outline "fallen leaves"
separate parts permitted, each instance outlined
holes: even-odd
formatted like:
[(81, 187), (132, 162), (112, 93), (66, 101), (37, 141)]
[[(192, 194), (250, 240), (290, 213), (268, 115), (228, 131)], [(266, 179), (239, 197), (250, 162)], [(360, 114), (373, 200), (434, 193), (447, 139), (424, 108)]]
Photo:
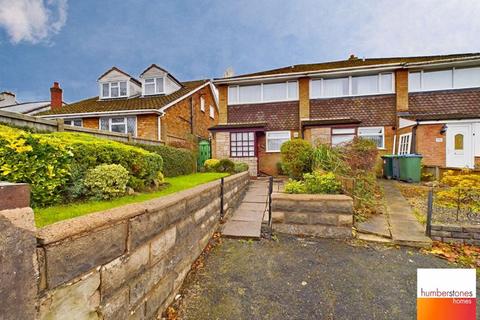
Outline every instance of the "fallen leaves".
[(480, 267), (480, 247), (475, 246), (471, 245), (461, 244), (454, 244), (439, 242), (434, 241), (431, 249), (424, 249), (424, 252), (432, 254), (447, 260), (451, 262), (457, 263), (466, 267), (475, 268)]
[(172, 307), (168, 307), (166, 312), (166, 316), (167, 320), (178, 320), (178, 315), (176, 310)]

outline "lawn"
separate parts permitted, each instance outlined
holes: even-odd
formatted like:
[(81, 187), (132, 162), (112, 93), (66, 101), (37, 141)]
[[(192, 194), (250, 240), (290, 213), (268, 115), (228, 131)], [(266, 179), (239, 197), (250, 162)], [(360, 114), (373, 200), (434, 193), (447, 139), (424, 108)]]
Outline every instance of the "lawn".
[(160, 197), (194, 187), (198, 185), (219, 179), (228, 175), (225, 173), (197, 173), (178, 177), (166, 178), (165, 181), (170, 184), (168, 187), (159, 191), (134, 195), (126, 196), (112, 200), (104, 201), (91, 201), (64, 205), (60, 205), (44, 208), (38, 208), (34, 210), (36, 224), (39, 228), (59, 221), (69, 219), (94, 212), (101, 211), (124, 205), (148, 200)]

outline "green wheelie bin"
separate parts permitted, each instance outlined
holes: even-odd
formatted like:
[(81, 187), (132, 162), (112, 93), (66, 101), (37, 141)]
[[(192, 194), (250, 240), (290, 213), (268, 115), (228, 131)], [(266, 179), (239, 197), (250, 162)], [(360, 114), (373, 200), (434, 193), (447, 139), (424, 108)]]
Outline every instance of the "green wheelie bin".
[(393, 155), (384, 155), (383, 157), (382, 155), (383, 163), (383, 174), (384, 178), (388, 179), (392, 179), (393, 177), (393, 158), (397, 156)]
[(420, 182), (421, 178), (421, 164), (422, 156), (417, 154), (410, 154), (408, 155), (403, 155), (399, 156), (399, 162), (400, 180), (408, 182)]

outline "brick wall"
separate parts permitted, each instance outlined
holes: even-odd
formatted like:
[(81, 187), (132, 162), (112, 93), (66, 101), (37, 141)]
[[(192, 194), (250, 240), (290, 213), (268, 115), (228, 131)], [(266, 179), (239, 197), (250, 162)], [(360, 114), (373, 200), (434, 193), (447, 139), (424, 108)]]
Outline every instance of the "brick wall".
[[(441, 124), (436, 124), (434, 125), (418, 125), (416, 132), (416, 152), (423, 155), (422, 164), (429, 166), (446, 166), (446, 134), (440, 134), (440, 131), (443, 125)], [(438, 143), (436, 139), (440, 139)]]
[(440, 225), (432, 225), (431, 236), (432, 240), (453, 243), (469, 244), (477, 246), (480, 246), (480, 226), (462, 226)]
[(292, 101), (290, 102), (266, 103), (254, 104), (232, 105), (228, 106), (228, 123), (240, 123), (257, 122), (262, 121), (267, 123), (266, 130), (299, 130), (299, 101)]
[(137, 118), (137, 136), (141, 138), (145, 138), (148, 139), (157, 140), (159, 139), (158, 134), (158, 116), (155, 114), (148, 114), (144, 115), (138, 115)]
[(228, 106), (227, 108), (228, 102), (228, 86), (226, 85), (218, 85), (219, 103), (219, 113), (220, 111), (219, 118), (219, 123), (223, 124), (228, 122)]
[[(258, 171), (265, 174), (270, 175), (278, 175), (277, 163), (281, 161), (281, 152), (266, 152), (266, 135), (262, 135), (257, 138), (257, 145), (258, 159), (259, 157), (258, 164)], [(293, 132), (292, 135), (293, 138)]]
[(307, 235), (331, 238), (349, 238), (352, 236), (353, 214), (353, 199), (344, 195), (323, 195), (274, 193), (272, 196), (272, 209), (273, 229), (278, 232), (299, 235)]
[(409, 110), (409, 106), (408, 79), (408, 70), (397, 70), (395, 73), (395, 81), (396, 103), (396, 109), (400, 112), (404, 112)]
[(308, 119), (310, 114), (310, 91), (309, 93), (310, 85), (310, 79), (308, 78), (300, 78), (298, 82), (299, 88), (299, 115), (301, 120), (304, 119)]
[[(37, 319), (63, 319), (68, 309), (68, 319), (155, 319), (173, 300), (193, 263), (207, 244), (219, 224), (220, 202), (220, 182), (216, 181), (168, 196), (137, 204), (133, 204), (56, 223), (39, 230), (37, 234), (38, 244), (39, 292), (37, 302), (31, 300), (30, 305), (37, 305)], [(225, 178), (225, 210), (227, 214), (239, 202), (249, 182), (248, 173), (241, 173), (233, 176)]]
[[(208, 86), (166, 110), (166, 114), (161, 119), (161, 127), (163, 140), (168, 144), (182, 146), (193, 149), (197, 148), (196, 139), (197, 137), (205, 139), (209, 138), (208, 128), (218, 123), (219, 116), (210, 87)], [(201, 95), (205, 100), (205, 112), (200, 111), (200, 99)], [(191, 103), (193, 103), (193, 135), (191, 127)], [(209, 110), (210, 104), (214, 109), (214, 118), (210, 118)]]

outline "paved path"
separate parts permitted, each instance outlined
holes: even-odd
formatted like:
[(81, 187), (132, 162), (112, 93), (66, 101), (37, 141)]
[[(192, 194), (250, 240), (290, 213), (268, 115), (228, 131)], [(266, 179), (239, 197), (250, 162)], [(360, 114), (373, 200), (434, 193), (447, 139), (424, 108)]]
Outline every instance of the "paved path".
[(252, 238), (256, 239), (260, 238), (262, 221), (264, 217), (264, 214), (267, 208), (268, 192), (268, 180), (252, 180), (249, 185), (248, 189), (244, 198), (238, 208), (234, 212), (231, 218), (227, 221), (223, 227), (222, 233), (225, 237), (248, 238)]
[(220, 245), (214, 248), (204, 262), (204, 267), (189, 274), (180, 292), (181, 296), (174, 307), (179, 308), (179, 318), (186, 320), (215, 320), (284, 319), (327, 320), (334, 319), (351, 320), (416, 319), (416, 278), (417, 268), (442, 268), (455, 267), (444, 260), (421, 253), (415, 249), (399, 248), (374, 244), (367, 246), (352, 245), (342, 241), (308, 238), (304, 239), (278, 234), (278, 241), (263, 240), (251, 242), (238, 241), (233, 239), (224, 239)]
[(421, 247), (426, 247), (431, 246), (432, 240), (425, 235), (425, 228), (417, 219), (413, 214), (411, 206), (402, 195), (396, 185), (397, 182), (389, 180), (381, 180), (381, 183), (384, 189), (387, 208), (388, 218), (390, 226), (390, 230), (393, 242), (397, 244)]

